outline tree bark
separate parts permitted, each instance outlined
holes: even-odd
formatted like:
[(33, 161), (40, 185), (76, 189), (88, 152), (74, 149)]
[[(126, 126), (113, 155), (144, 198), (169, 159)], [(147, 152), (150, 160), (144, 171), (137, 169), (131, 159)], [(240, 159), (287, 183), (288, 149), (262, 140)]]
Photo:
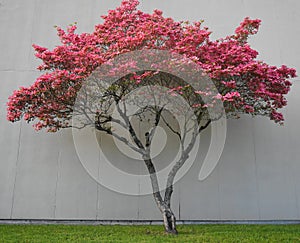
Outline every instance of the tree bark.
[(176, 234), (178, 233), (176, 227), (176, 218), (170, 207), (170, 203), (166, 203), (162, 198), (159, 188), (158, 180), (157, 177), (154, 165), (153, 166), (152, 160), (148, 157), (147, 159), (145, 156), (144, 160), (148, 170), (150, 176), (154, 199), (162, 215), (164, 224), (165, 232), (169, 234)]
[(165, 232), (169, 234), (178, 234), (178, 232), (176, 228), (176, 218), (174, 214), (170, 208), (165, 205), (164, 208), (164, 210), (162, 214), (163, 216), (164, 225), (165, 229)]

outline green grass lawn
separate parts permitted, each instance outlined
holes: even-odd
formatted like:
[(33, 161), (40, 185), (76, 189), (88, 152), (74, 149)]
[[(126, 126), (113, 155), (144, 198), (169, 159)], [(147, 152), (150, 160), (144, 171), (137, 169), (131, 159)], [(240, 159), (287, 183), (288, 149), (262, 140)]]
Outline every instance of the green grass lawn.
[(111, 226), (106, 225), (96, 226), (58, 225), (0, 225), (0, 242), (39, 242), (43, 243), (48, 242), (122, 242), (174, 242), (255, 242), (300, 242), (300, 225), (178, 225), (179, 234), (175, 236), (164, 234), (163, 227), (158, 225), (152, 226), (121, 226), (117, 225)]

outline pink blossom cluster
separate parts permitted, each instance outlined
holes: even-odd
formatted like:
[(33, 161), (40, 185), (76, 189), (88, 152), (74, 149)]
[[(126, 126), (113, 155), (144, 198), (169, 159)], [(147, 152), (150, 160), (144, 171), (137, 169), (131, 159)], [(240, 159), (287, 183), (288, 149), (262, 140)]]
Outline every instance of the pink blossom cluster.
[[(192, 23), (179, 21), (164, 17), (162, 11), (156, 10), (151, 14), (137, 10), (138, 0), (123, 0), (121, 6), (109, 11), (107, 15), (101, 16), (104, 22), (95, 26), (95, 32), (76, 34), (76, 25), (69, 26), (66, 31), (57, 26), (58, 35), (62, 44), (52, 50), (33, 44), (37, 56), (42, 62), (38, 69), (45, 72), (30, 87), (17, 89), (9, 98), (7, 111), (7, 119), (13, 122), (19, 120), (23, 117), (28, 122), (35, 120), (35, 129), (46, 128), (50, 131), (56, 131), (61, 128), (68, 127), (77, 93), (84, 79), (88, 77), (95, 69), (118, 55), (131, 52), (136, 50), (151, 49), (165, 50), (182, 55), (198, 64), (213, 81), (218, 89), (219, 95), (215, 98), (223, 100), (227, 113), (248, 113), (254, 115), (264, 115), (277, 122), (282, 122), (284, 118), (278, 109), (284, 107), (287, 103), (285, 96), (289, 92), (291, 83), (288, 79), (296, 76), (296, 71), (283, 65), (282, 67), (271, 66), (257, 59), (258, 52), (252, 49), (247, 42), (249, 36), (257, 33), (261, 20), (247, 18), (238, 26), (233, 35), (216, 40), (210, 40), (210, 32), (207, 27), (202, 27), (202, 21)], [(136, 74), (131, 76), (137, 84), (152, 73), (146, 72), (140, 75)], [(173, 92), (185, 92), (181, 87), (173, 87)], [(193, 107), (206, 107), (210, 104), (194, 104)], [(120, 67), (116, 72), (122, 72)], [(198, 91), (200, 96), (204, 91)]]

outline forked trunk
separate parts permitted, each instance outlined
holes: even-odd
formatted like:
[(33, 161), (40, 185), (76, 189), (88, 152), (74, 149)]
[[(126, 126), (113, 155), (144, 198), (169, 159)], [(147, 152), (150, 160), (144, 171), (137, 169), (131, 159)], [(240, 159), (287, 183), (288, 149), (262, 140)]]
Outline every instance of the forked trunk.
[(150, 158), (145, 156), (144, 160), (149, 172), (153, 191), (153, 196), (157, 206), (162, 214), (163, 218), (164, 225), (166, 233), (171, 234), (177, 234), (176, 225), (176, 220), (175, 216), (170, 207), (170, 200), (172, 192), (172, 190), (168, 190), (168, 201), (164, 201), (162, 198), (159, 188), (158, 181), (155, 169), (153, 164)]
[(163, 216), (164, 225), (165, 229), (165, 232), (169, 234), (178, 234), (176, 227), (176, 218), (174, 214), (171, 210), (170, 208), (165, 208), (165, 212), (164, 210), (162, 214)]

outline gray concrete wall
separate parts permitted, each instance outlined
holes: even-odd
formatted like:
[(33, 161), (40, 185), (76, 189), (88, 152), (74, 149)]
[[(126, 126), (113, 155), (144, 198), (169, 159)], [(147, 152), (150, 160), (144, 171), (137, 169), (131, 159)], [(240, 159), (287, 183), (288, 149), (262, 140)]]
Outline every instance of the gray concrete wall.
[[(78, 21), (79, 32), (88, 32), (93, 30), (93, 26), (100, 21), (99, 16), (118, 5), (120, 1), (113, 0), (51, 0), (0, 0), (0, 156), (0, 219), (152, 219), (160, 219), (159, 213), (155, 206), (151, 196), (132, 196), (116, 193), (96, 183), (82, 167), (75, 150), (70, 129), (53, 134), (34, 131), (31, 126), (25, 123), (10, 124), (5, 120), (7, 98), (16, 87), (30, 85), (39, 74), (35, 69), (39, 61), (35, 59), (31, 44), (35, 43), (43, 46), (54, 47), (58, 42), (55, 30), (52, 26), (56, 25), (64, 27), (73, 22)], [(299, 77), (297, 78), (288, 97), (289, 106), (283, 110), (286, 118), (285, 126), (280, 127), (265, 119), (244, 117), (238, 120), (229, 120), (225, 147), (219, 163), (211, 175), (204, 182), (197, 179), (201, 164), (195, 162), (189, 171), (176, 185), (173, 206), (178, 219), (185, 220), (213, 219), (220, 220), (253, 220), (300, 219), (300, 139), (299, 119), (300, 91)], [(230, 34), (245, 16), (262, 19), (262, 24), (259, 34), (251, 39), (252, 46), (259, 51), (262, 60), (275, 65), (286, 64), (300, 71), (300, 29), (298, 25), (300, 21), (300, 2), (296, 0), (281, 1), (277, 0), (196, 0), (150, 1), (142, 0), (140, 8), (149, 12), (156, 8), (164, 10), (165, 14), (179, 20), (194, 20), (203, 19), (213, 32), (214, 38)]]

